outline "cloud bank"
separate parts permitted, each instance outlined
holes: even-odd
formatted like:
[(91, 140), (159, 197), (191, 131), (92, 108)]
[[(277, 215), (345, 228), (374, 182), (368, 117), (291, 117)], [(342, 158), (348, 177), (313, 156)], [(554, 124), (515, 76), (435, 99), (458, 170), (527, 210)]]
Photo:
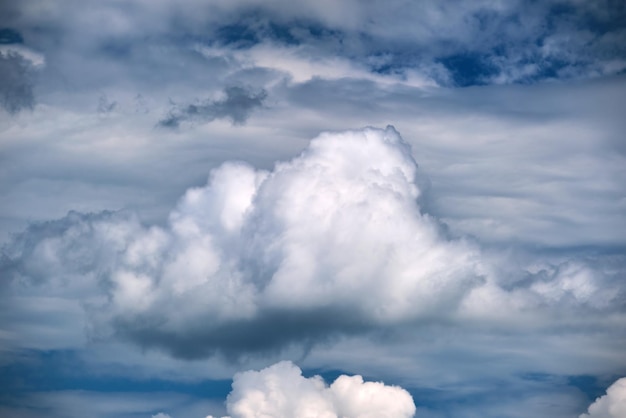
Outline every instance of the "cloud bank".
[(332, 418), (408, 418), (414, 416), (416, 409), (412, 397), (406, 390), (396, 386), (388, 386), (379, 382), (364, 382), (361, 376), (353, 376), (341, 375), (328, 387), (320, 376), (305, 378), (299, 368), (290, 362), (281, 362), (259, 371), (248, 371), (235, 375), (232, 385), (233, 389), (227, 399), (227, 409), (231, 418), (249, 418), (262, 417), (285, 418), (305, 418), (309, 417)]
[(621, 378), (612, 384), (607, 390), (607, 394), (599, 398), (590, 406), (587, 413), (580, 415), (580, 418), (621, 418), (626, 417), (626, 378)]

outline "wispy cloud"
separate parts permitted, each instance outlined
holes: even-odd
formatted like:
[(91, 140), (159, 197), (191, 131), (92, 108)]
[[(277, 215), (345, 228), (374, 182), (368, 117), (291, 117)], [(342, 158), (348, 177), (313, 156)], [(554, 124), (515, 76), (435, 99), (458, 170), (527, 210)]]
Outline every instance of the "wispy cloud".
[(162, 127), (171, 128), (178, 128), (182, 122), (190, 121), (210, 122), (216, 119), (226, 118), (231, 120), (233, 124), (237, 125), (244, 124), (254, 109), (261, 107), (268, 94), (263, 90), (257, 93), (253, 93), (242, 87), (235, 86), (224, 89), (224, 98), (213, 100), (208, 100), (183, 106), (178, 106), (171, 110), (165, 118), (159, 121), (158, 125)]

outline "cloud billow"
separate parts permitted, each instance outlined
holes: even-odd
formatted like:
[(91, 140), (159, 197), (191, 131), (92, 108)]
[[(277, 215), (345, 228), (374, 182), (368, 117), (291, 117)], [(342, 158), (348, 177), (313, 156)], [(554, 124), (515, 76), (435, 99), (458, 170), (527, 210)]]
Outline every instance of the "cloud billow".
[(297, 418), (314, 417), (335, 418), (339, 417), (350, 418), (409, 418), (414, 416), (416, 409), (411, 395), (405, 390), (396, 386), (388, 386), (380, 382), (364, 382), (361, 376), (353, 376), (341, 375), (328, 387), (320, 376), (305, 378), (298, 367), (289, 362), (281, 362), (259, 371), (248, 371), (234, 375), (233, 388), (227, 399), (228, 418), (252, 418), (262, 416), (269, 416), (277, 418)]
[(210, 100), (173, 109), (170, 112), (165, 118), (159, 121), (158, 125), (167, 128), (178, 128), (182, 122), (189, 121), (211, 122), (216, 119), (230, 119), (234, 125), (244, 124), (254, 109), (262, 106), (267, 94), (265, 90), (255, 93), (249, 91), (242, 87), (235, 86), (229, 87), (224, 90), (225, 97), (217, 100)]
[(143, 346), (159, 346), (182, 358), (199, 357), (218, 352), (237, 353), (278, 349), (293, 343), (314, 343), (336, 334), (360, 332), (381, 325), (452, 310), (467, 291), (481, 282), (476, 250), (466, 242), (445, 240), (435, 220), (421, 213), (416, 201), (420, 192), (415, 182), (416, 166), (409, 148), (392, 128), (321, 135), (297, 159), (277, 164), (272, 172), (258, 171), (242, 163), (228, 163), (213, 171), (207, 187), (189, 189), (171, 214), (167, 228), (142, 226), (135, 217), (123, 214), (83, 215), (75, 213), (65, 219), (33, 227), (7, 251), (15, 276), (41, 282), (75, 285), (73, 281), (94, 281), (93, 288), (107, 289), (108, 302), (88, 309), (98, 330), (106, 330)]
[(535, 314), (554, 308), (564, 312), (570, 307), (600, 311), (613, 309), (623, 293), (616, 284), (621, 270), (611, 271), (581, 261), (537, 268), (532, 275), (509, 275), (499, 282), (494, 264), (482, 255), (480, 248), (464, 239), (448, 239), (437, 219), (420, 211), (416, 164), (409, 147), (392, 127), (324, 134), (313, 140), (299, 157), (277, 164), (272, 171), (257, 170), (245, 163), (229, 162), (212, 171), (207, 186), (189, 189), (170, 214), (167, 226), (145, 226), (132, 214), (115, 212), (87, 215), (72, 213), (63, 219), (33, 226), (6, 247), (2, 268), (16, 293), (22, 288), (41, 287), (48, 293), (81, 300), (87, 313), (93, 337), (127, 339), (145, 348), (160, 348), (179, 358), (200, 358), (220, 353), (235, 360), (244, 354), (278, 352), (294, 345), (306, 348), (340, 335), (351, 335), (426, 321), (453, 321), (463, 318), (490, 322), (523, 321), (526, 314), (536, 324)]

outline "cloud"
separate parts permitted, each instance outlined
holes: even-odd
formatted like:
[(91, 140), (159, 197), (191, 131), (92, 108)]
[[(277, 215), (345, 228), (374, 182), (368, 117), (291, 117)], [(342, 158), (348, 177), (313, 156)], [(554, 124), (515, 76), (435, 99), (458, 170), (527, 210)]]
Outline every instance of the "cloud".
[[(623, 291), (618, 280), (624, 269), (619, 257), (613, 262), (586, 260), (537, 263), (527, 269), (488, 259), (477, 245), (462, 239), (450, 239), (436, 219), (420, 210), (417, 165), (408, 146), (392, 127), (324, 134), (312, 141), (299, 157), (277, 164), (272, 171), (257, 170), (244, 163), (229, 162), (212, 171), (207, 186), (189, 189), (170, 214), (167, 226), (144, 226), (136, 216), (122, 211), (87, 215), (74, 212), (62, 219), (34, 225), (6, 247), (2, 266), (13, 294), (32, 297), (55, 296), (81, 302), (88, 314), (92, 338), (123, 338), (144, 347), (158, 347), (180, 358), (199, 358), (219, 353), (235, 359), (245, 353), (276, 352), (294, 345), (309, 347), (340, 335), (351, 335), (420, 321), (477, 319), (493, 323), (538, 323), (537, 316), (555, 310), (586, 309), (591, 315), (619, 308)], [(75, 309), (61, 313), (73, 318)]]
[(22, 55), (12, 50), (4, 50), (0, 49), (0, 105), (9, 113), (14, 114), (24, 109), (32, 109), (35, 103), (33, 90), (32, 69), (31, 62)]
[(421, 213), (416, 201), (420, 192), (415, 182), (417, 167), (408, 147), (393, 128), (321, 135), (297, 159), (277, 164), (272, 172), (258, 171), (243, 163), (228, 163), (213, 171), (207, 187), (189, 189), (171, 214), (167, 228), (142, 226), (136, 217), (121, 213), (86, 215), (74, 213), (61, 220), (33, 226), (7, 249), (5, 265), (17, 283), (41, 283), (94, 296), (102, 288), (109, 290), (106, 304), (89, 306), (93, 322), (143, 346), (158, 346), (182, 357), (206, 356), (216, 350), (231, 354), (281, 348), (293, 342), (313, 343), (339, 333), (362, 332), (378, 325), (451, 312), (471, 288), (482, 283), (479, 253), (467, 242), (446, 240), (435, 219)]
[(606, 395), (599, 398), (589, 407), (588, 412), (580, 415), (580, 418), (619, 418), (626, 417), (626, 378), (620, 378), (607, 389)]
[(98, 102), (97, 110), (99, 114), (106, 114), (110, 113), (115, 110), (118, 104), (117, 102), (113, 100), (109, 100), (106, 95), (105, 96), (104, 94), (99, 97)]
[(268, 94), (263, 90), (257, 93), (253, 93), (242, 87), (235, 86), (224, 89), (225, 98), (214, 100), (210, 100), (173, 109), (166, 118), (160, 120), (158, 124), (163, 127), (170, 128), (177, 128), (182, 122), (189, 121), (211, 122), (216, 119), (226, 118), (231, 120), (233, 124), (239, 125), (245, 123), (253, 110), (262, 106)]
[(361, 376), (353, 376), (341, 375), (328, 387), (320, 376), (305, 378), (299, 368), (290, 362), (281, 362), (259, 371), (250, 371), (237, 374), (233, 380), (233, 389), (227, 399), (227, 409), (232, 418), (251, 418), (265, 416), (277, 418), (297, 418), (314, 417), (337, 418), (408, 418), (413, 416), (416, 410), (412, 397), (406, 390), (396, 386), (388, 386), (379, 382), (364, 382)]
[(45, 65), (45, 59), (42, 55), (23, 45), (23, 37), (19, 31), (9, 28), (0, 28), (0, 104), (7, 112), (14, 114), (24, 109), (32, 109), (35, 103), (33, 88), (34, 81), (33, 78), (35, 70), (41, 70)]

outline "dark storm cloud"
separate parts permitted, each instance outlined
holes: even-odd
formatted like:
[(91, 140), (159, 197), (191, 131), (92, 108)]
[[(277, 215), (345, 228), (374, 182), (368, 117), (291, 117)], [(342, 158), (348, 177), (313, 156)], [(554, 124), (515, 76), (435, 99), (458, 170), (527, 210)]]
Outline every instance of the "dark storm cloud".
[(260, 313), (253, 321), (247, 320), (226, 321), (212, 326), (210, 316), (205, 317), (201, 324), (180, 330), (168, 330), (154, 325), (161, 321), (167, 321), (167, 317), (137, 318), (122, 318), (114, 323), (116, 337), (132, 342), (140, 347), (158, 349), (164, 351), (177, 358), (190, 360), (210, 357), (217, 354), (230, 361), (237, 361), (251, 354), (260, 354), (266, 356), (277, 355), (289, 348), (298, 347), (306, 351), (312, 347), (345, 336), (362, 334), (376, 329), (373, 325), (362, 318), (360, 314), (350, 309), (325, 308), (306, 310), (270, 310)]
[(32, 109), (35, 104), (35, 99), (33, 91), (33, 73), (31, 63), (20, 54), (12, 51), (0, 52), (0, 105), (9, 113), (14, 114), (24, 109)]
[(257, 108), (262, 106), (267, 94), (265, 90), (255, 93), (248, 90), (242, 87), (235, 86), (229, 87), (224, 90), (225, 97), (217, 100), (209, 100), (172, 109), (167, 117), (159, 121), (158, 125), (167, 128), (177, 128), (182, 122), (189, 121), (211, 122), (216, 119), (230, 119), (234, 125), (244, 124), (252, 112)]

